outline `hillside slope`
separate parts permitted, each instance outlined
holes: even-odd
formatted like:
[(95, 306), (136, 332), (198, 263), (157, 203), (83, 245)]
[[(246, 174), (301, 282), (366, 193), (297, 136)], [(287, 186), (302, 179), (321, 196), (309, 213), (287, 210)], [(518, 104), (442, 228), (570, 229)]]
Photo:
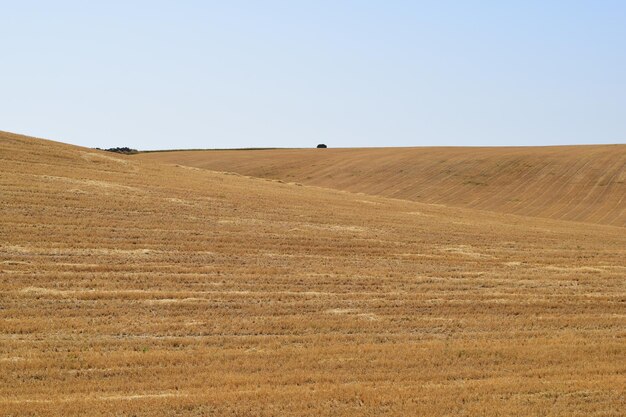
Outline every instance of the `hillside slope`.
[(624, 408), (626, 372), (624, 261), (626, 237), (619, 227), (530, 218), (429, 205), (167, 165), (0, 132), (0, 409), (4, 415), (79, 415), (194, 416), (483, 415), (618, 416)]
[(496, 148), (407, 148), (266, 150), (260, 151), (203, 151), (146, 153), (137, 156), (145, 159), (222, 171), (231, 171), (250, 176), (277, 179), (350, 191), (423, 202), (540, 217), (622, 226), (626, 226), (626, 145)]

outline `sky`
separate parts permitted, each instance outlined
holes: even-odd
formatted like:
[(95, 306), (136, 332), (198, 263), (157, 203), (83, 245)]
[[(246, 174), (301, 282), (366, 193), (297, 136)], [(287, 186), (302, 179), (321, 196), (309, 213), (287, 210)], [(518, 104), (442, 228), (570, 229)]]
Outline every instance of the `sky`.
[(626, 1), (589, 0), (513, 1), (288, 0), (242, 1), (10, 1), (0, 0), (0, 129), (90, 147), (126, 146), (139, 149), (272, 147), (313, 147), (322, 142), (331, 147), (409, 146), (491, 146), (626, 143)]

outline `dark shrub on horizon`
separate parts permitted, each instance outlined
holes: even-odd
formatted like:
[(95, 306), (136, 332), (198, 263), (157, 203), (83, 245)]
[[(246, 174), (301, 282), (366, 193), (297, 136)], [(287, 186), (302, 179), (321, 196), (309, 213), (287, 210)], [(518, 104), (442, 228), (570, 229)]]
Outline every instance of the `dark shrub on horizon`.
[(139, 152), (135, 149), (134, 149), (126, 147), (117, 147), (115, 148), (111, 148), (105, 149), (105, 151), (118, 153), (125, 154), (136, 154)]

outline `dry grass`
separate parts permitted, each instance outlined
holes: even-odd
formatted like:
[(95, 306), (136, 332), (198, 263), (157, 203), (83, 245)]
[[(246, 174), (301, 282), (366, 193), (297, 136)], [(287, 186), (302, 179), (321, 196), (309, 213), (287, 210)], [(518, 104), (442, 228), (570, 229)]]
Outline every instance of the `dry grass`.
[(4, 415), (175, 415), (201, 416), (482, 415), (619, 416), (626, 406), (626, 335), (625, 236), (623, 228), (457, 209), (163, 165), (0, 132), (0, 412)]
[(136, 157), (148, 160), (186, 165), (220, 171), (231, 171), (250, 176), (279, 179), (287, 181), (415, 201), (539, 217), (626, 226), (626, 145), (599, 145), (595, 146), (583, 146), (496, 148), (386, 148), (352, 149), (287, 149), (277, 150), (165, 152), (141, 154)]

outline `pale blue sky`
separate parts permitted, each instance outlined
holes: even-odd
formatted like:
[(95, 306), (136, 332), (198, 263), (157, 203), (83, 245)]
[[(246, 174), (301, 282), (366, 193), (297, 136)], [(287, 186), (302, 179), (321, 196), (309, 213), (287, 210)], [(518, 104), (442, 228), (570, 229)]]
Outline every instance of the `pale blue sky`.
[(93, 147), (128, 146), (142, 149), (256, 147), (310, 147), (322, 142), (332, 147), (464, 145), (531, 145), (626, 142), (626, 1), (390, 1), (99, 1), (19, 1), (0, 1), (0, 129)]

